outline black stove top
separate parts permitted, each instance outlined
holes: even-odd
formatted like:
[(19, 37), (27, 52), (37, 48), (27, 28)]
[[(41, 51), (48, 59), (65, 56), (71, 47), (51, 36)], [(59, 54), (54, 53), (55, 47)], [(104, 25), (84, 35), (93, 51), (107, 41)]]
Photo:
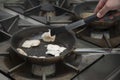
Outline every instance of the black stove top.
[[(25, 28), (29, 27), (33, 27), (36, 26), (26, 20), (20, 19), (22, 18), (18, 15), (12, 15), (2, 10), (0, 10), (0, 65), (0, 73), (4, 75), (5, 77), (10, 79), (11, 80), (63, 80), (90, 80), (88, 79), (97, 80), (119, 80), (120, 68), (119, 58), (120, 56), (118, 51), (118, 54), (103, 55), (105, 54), (93, 55), (85, 54), (75, 53), (72, 55), (66, 57), (64, 61), (56, 63), (55, 65), (56, 69), (55, 73), (49, 76), (45, 76), (45, 78), (40, 76), (37, 76), (32, 73), (32, 68), (33, 64), (28, 62), (24, 60), (20, 57), (11, 49), (10, 44), (10, 40), (13, 34), (18, 31)], [(55, 21), (58, 20), (62, 21), (62, 17), (67, 19), (68, 20), (65, 22), (64, 20), (63, 23), (68, 23), (69, 23), (75, 20), (70, 16), (74, 17), (74, 13), (65, 8), (62, 8), (58, 6), (54, 5), (53, 0), (50, 0), (52, 5), (56, 11), (58, 11), (59, 14), (55, 13), (59, 16), (53, 18), (47, 17), (38, 17), (39, 9), (41, 7), (40, 0), (36, 0), (35, 4), (34, 1), (35, 0), (25, 0), (27, 1), (22, 0), (22, 2), (19, 1), (15, 3), (7, 3), (6, 2), (5, 7), (22, 14), (25, 16), (30, 17), (38, 21), (41, 20), (40, 22), (47, 24), (53, 24), (53, 23), (57, 24), (61, 24), (62, 22)], [(115, 28), (110, 28), (109, 31), (112, 35), (108, 36), (112, 39), (109, 39), (104, 36), (104, 40), (102, 40), (90, 38), (90, 33), (95, 30), (94, 29), (90, 27), (85, 27), (84, 29), (80, 29), (75, 31), (78, 38), (78, 39), (89, 42), (102, 48), (106, 47), (112, 49), (110, 48), (118, 47), (119, 49), (119, 32), (115, 32), (118, 30), (119, 30), (118, 24), (116, 24)], [(51, 20), (54, 19), (52, 23), (52, 20), (51, 22), (48, 20)], [(29, 4), (25, 5), (23, 4), (27, 3)], [(68, 21), (70, 18), (71, 20), (72, 21)], [(54, 11), (52, 12), (53, 14), (54, 12)]]
[[(1, 24), (0, 35), (1, 36), (0, 41), (0, 64), (1, 62), (0, 69), (1, 73), (2, 73), (6, 76), (12, 79), (19, 80), (40, 80), (40, 79), (42, 80), (42, 78), (37, 76), (34, 76), (31, 71), (32, 64), (27, 62), (23, 60), (18, 56), (16, 54), (10, 47), (10, 39), (13, 34), (21, 29), (29, 27), (34, 27), (34, 25), (29, 26), (26, 24), (28, 24), (27, 20), (26, 22), (19, 17), (18, 15), (14, 16), (9, 14), (5, 12), (3, 13), (1, 9), (1, 13), (6, 14), (1, 20)], [(67, 59), (63, 62), (57, 63), (56, 66), (56, 71), (55, 75), (51, 77), (47, 77), (48, 80), (59, 80), (63, 79), (65, 80), (69, 80), (77, 74), (77, 72), (79, 72), (86, 68), (86, 67), (94, 62), (98, 59), (101, 58), (102, 55), (96, 56), (88, 62), (87, 63), (82, 59), (88, 59), (85, 57), (86, 58), (81, 58), (81, 55), (79, 55), (75, 54), (73, 57), (73, 54), (70, 58), (70, 56), (66, 58)], [(10, 17), (7, 17), (8, 16)], [(23, 22), (25, 23), (22, 23)]]
[(72, 80), (90, 80), (88, 79), (95, 80), (119, 80), (120, 68), (120, 63), (118, 62), (120, 58), (119, 59), (120, 55), (119, 54), (117, 55), (109, 55), (105, 56), (100, 60), (84, 72), (82, 72), (76, 75)]

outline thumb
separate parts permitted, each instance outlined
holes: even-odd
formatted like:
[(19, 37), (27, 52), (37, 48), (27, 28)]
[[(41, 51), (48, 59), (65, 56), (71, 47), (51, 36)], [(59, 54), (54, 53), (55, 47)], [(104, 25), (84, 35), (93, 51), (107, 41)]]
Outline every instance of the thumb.
[(110, 10), (109, 7), (108, 8), (105, 4), (104, 7), (97, 13), (97, 17), (101, 18), (102, 17)]

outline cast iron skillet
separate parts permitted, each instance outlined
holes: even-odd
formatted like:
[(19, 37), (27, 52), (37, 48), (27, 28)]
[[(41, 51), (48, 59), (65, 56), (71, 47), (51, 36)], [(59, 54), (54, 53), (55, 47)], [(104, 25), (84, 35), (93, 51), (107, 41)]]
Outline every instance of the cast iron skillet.
[[(27, 40), (31, 39), (40, 38), (41, 34), (45, 32), (48, 32), (48, 29), (54, 28), (55, 27), (48, 26), (46, 27), (32, 27), (25, 29), (19, 31), (12, 36), (11, 41), (11, 46), (14, 51), (20, 56), (24, 59), (31, 62), (35, 64), (46, 64), (44, 65), (55, 63), (61, 60), (63, 60), (64, 56), (68, 55), (71, 51), (73, 51), (75, 43), (75, 39), (74, 35), (66, 30), (66, 32), (64, 33), (59, 34), (61, 35), (57, 35), (55, 42), (51, 43), (45, 42), (43, 40), (39, 40), (41, 41), (40, 46), (36, 47), (28, 48), (30, 49), (22, 48), (21, 46), (24, 41)], [(63, 52), (62, 52), (60, 56), (56, 57), (50, 55), (46, 55), (45, 53), (47, 50), (45, 46), (46, 45), (48, 44), (55, 44), (66, 47), (67, 49)], [(26, 52), (28, 56), (26, 56), (21, 54), (15, 49), (19, 48), (23, 49)], [(46, 56), (46, 58), (34, 58), (29, 56)]]

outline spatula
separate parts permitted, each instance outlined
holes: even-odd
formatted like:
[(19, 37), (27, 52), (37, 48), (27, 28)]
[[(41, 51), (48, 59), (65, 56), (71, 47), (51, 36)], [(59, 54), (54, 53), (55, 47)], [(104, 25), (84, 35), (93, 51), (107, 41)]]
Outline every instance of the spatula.
[[(60, 27), (56, 28), (53, 28), (51, 31), (51, 35), (57, 35), (66, 31), (67, 30), (72, 30), (82, 26), (90, 23), (101, 19), (102, 18), (99, 18), (95, 15), (97, 14), (94, 14), (84, 19), (80, 20), (77, 21), (67, 25), (67, 26)], [(111, 11), (107, 13), (104, 17), (110, 16), (111, 15), (115, 13), (117, 11)]]

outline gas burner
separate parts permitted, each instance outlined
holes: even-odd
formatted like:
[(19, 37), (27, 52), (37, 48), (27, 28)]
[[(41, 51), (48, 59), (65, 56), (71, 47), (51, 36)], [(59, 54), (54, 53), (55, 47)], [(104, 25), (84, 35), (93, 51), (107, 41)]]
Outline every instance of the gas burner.
[(56, 16), (55, 11), (55, 10), (54, 6), (49, 3), (45, 3), (41, 4), (41, 10), (39, 16), (49, 17), (47, 18), (52, 17)]
[[(26, 5), (31, 5), (30, 2), (32, 3), (33, 0), (27, 0), (21, 4), (23, 5), (20, 4), (22, 3), (6, 3), (5, 2), (4, 7), (12, 10), (22, 14), (31, 18), (38, 21), (43, 23), (46, 24), (63, 24), (70, 23), (75, 20), (70, 19), (74, 17), (72, 16), (74, 16), (76, 15), (72, 12), (68, 10), (55, 5), (48, 1), (47, 0), (43, 1), (35, 2), (39, 4), (40, 5), (35, 5), (31, 7), (27, 8), (29, 7), (26, 7)], [(29, 1), (29, 3), (26, 2), (27, 1)], [(34, 0), (35, 1), (37, 0)]]
[(56, 10), (54, 11), (55, 10), (50, 11), (46, 11), (40, 10), (40, 6), (38, 7), (37, 7), (29, 11), (26, 11), (25, 14), (26, 15), (36, 20), (46, 24), (64, 24), (72, 22), (71, 17), (74, 15), (70, 13), (68, 13), (63, 9), (60, 8), (56, 6), (52, 6), (55, 8), (52, 8)]
[(43, 66), (44, 65), (39, 65), (33, 64), (32, 67), (32, 73), (33, 75), (45, 77), (48, 76), (55, 74), (56, 70), (55, 64)]
[(120, 26), (119, 21), (116, 21), (116, 23), (113, 23), (115, 24), (111, 27), (107, 29), (104, 29), (100, 30), (102, 29), (97, 29), (93, 28), (93, 25), (87, 25), (85, 30), (79, 33), (77, 33), (77, 37), (84, 40), (94, 44), (100, 47), (104, 47), (105, 48), (106, 47), (111, 48), (119, 46), (120, 44), (119, 39), (120, 41), (120, 32), (119, 34)]
[[(88, 69), (88, 66), (93, 64), (94, 63), (102, 57), (102, 55), (94, 56), (84, 56), (86, 55), (81, 56), (80, 54), (74, 53), (68, 56), (67, 55), (64, 61), (57, 62), (59, 63), (49, 65), (45, 65), (33, 64), (29, 62), (24, 60), (13, 51), (10, 47), (9, 39), (10, 39), (12, 35), (10, 35), (7, 33), (3, 31), (0, 32), (0, 33), (2, 36), (2, 38), (0, 40), (0, 65), (1, 63), (0, 68), (0, 72), (4, 73), (7, 76), (11, 78), (11, 80), (34, 80), (32, 79), (39, 80), (46, 80), (44, 79), (53, 80), (61, 80), (61, 79), (65, 80), (69, 80), (73, 77), (79, 72), (81, 72), (81, 71), (86, 69), (87, 67)], [(92, 59), (90, 59), (88, 63), (88, 60), (90, 58)]]

